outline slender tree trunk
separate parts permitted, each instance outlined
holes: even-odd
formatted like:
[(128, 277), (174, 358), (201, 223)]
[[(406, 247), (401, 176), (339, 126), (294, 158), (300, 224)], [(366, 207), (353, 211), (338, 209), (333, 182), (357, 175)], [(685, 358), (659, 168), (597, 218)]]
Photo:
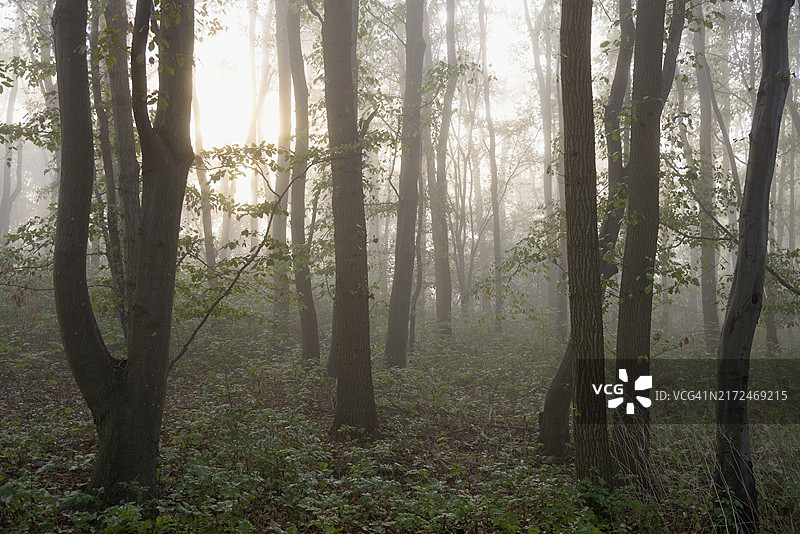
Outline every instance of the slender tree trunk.
[[(750, 148), (739, 222), (739, 251), (726, 313), (721, 332), (718, 356), (717, 389), (724, 391), (748, 391), (750, 355), (754, 334), (762, 308), (769, 214), (769, 193), (774, 173), (781, 118), (790, 81), (788, 53), (788, 19), (793, 2), (789, 0), (765, 0), (758, 18), (761, 29), (762, 75), (757, 95), (750, 138)], [(746, 397), (725, 396), (716, 403), (717, 438), (716, 443), (716, 493), (721, 499), (734, 501), (734, 506), (723, 505), (725, 510), (733, 512), (732, 522), (743, 532), (756, 532), (758, 528), (757, 492), (751, 457), (749, 417)]]
[(107, 28), (111, 31), (110, 50), (113, 60), (109, 67), (109, 86), (111, 97), (112, 122), (118, 168), (117, 179), (121, 220), (122, 250), (125, 284), (125, 299), (127, 315), (131, 313), (138, 272), (139, 234), (141, 217), (140, 198), (140, 166), (137, 156), (132, 115), (132, 104), (128, 65), (128, 24), (127, 5), (126, 0), (109, 0), (104, 14)]
[[(279, 208), (272, 221), (272, 237), (278, 242), (285, 245), (287, 241), (287, 213), (289, 194), (284, 194), (289, 188), (291, 173), (288, 153), (291, 149), (291, 126), (292, 92), (291, 72), (286, 25), (286, 17), (288, 10), (288, 0), (276, 0), (276, 48), (279, 92), (279, 122), (277, 168), (275, 190), (278, 195), (282, 195)], [(277, 266), (275, 277), (276, 287), (274, 307), (275, 320), (280, 331), (285, 322), (288, 314), (286, 273), (285, 267), (282, 263)]]
[(492, 227), (494, 260), (493, 275), (495, 300), (494, 304), (495, 322), (495, 332), (502, 332), (502, 314), (503, 300), (501, 271), (502, 251), (500, 221), (500, 204), (498, 186), (499, 178), (496, 157), (496, 146), (495, 131), (491, 113), (490, 84), (488, 69), (486, 34), (487, 33), (486, 10), (484, 0), (479, 0), (479, 21), (482, 55), (483, 84), (485, 111), (485, 117), (489, 141), (489, 158), (491, 177), (490, 190), (492, 209)]
[(424, 0), (408, 0), (406, 20), (406, 70), (401, 137), (402, 149), (399, 190), (398, 213), (394, 273), (389, 310), (386, 347), (386, 361), (388, 366), (405, 367), (407, 359), (408, 327), (414, 266), (415, 232), (418, 203), (418, 185), (421, 175), (421, 147), (420, 141), (421, 121), (420, 117), (423, 65), (426, 44), (423, 38), (423, 16), (425, 8)]
[[(452, 111), (452, 104), (456, 83), (456, 76), (454, 72), (449, 72), (442, 106), (440, 130), (436, 148), (436, 181), (429, 183), (429, 192), (434, 250), (434, 258), (437, 322), (440, 332), (446, 335), (452, 335), (452, 282), (451, 278), (446, 214), (447, 210), (447, 148)], [(447, 64), (450, 69), (456, 68), (455, 32), (455, 0), (446, 0), (447, 10), (446, 34), (447, 48)]]
[(567, 248), (570, 283), (569, 296), (574, 368), (576, 384), (575, 393), (576, 420), (575, 430), (577, 480), (588, 479), (607, 486), (611, 483), (611, 470), (604, 398), (594, 394), (591, 385), (604, 382), (604, 353), (599, 244), (597, 234), (594, 230), (597, 226), (597, 186), (596, 182), (591, 64), (591, 28), (592, 0), (574, 0), (563, 3), (561, 26), (561, 80), (564, 98), (564, 135), (567, 236)]
[[(214, 240), (211, 203), (210, 201), (211, 191), (207, 176), (206, 163), (202, 155), (198, 155), (195, 167), (199, 185), (200, 195), (200, 202), (205, 259), (206, 265), (212, 274), (216, 267), (216, 251)], [(201, 108), (195, 85), (193, 87), (192, 109), (194, 124), (194, 134), (195, 148), (199, 154), (204, 150), (201, 123)]]
[(94, 11), (91, 18), (90, 48), (91, 60), (91, 87), (98, 127), (98, 135), (102, 160), (106, 191), (106, 199), (107, 209), (105, 238), (106, 242), (106, 255), (109, 266), (121, 326), (125, 339), (128, 340), (128, 327), (126, 307), (124, 276), (124, 269), (119, 228), (119, 206), (117, 200), (115, 173), (109, 127), (109, 119), (104, 105), (102, 91), (102, 78), (100, 72), (100, 63), (96, 56), (96, 49), (99, 37), (99, 13)]
[(357, 98), (356, 85), (357, 67), (355, 53), (357, 35), (358, 3), (354, 0), (325, 0), (325, 17), (322, 30), (325, 79), (325, 98), (328, 121), (329, 141), (333, 157), (331, 163), (333, 190), (332, 202), (334, 222), (336, 281), (333, 317), (333, 348), (336, 356), (337, 400), (332, 432), (333, 436), (340, 436), (340, 428), (344, 425), (361, 428), (369, 435), (378, 435), (378, 423), (372, 382), (369, 329), (369, 291), (366, 246), (366, 226), (362, 177), (362, 153), (357, 125)]
[(320, 356), (319, 332), (309, 266), (310, 260), (310, 253), (305, 234), (305, 198), (307, 155), (309, 148), (308, 90), (306, 81), (300, 31), (300, 19), (299, 6), (289, 7), (286, 22), (289, 53), (295, 104), (295, 140), (293, 181), (291, 187), (291, 231), (292, 243), (296, 250), (294, 265), (295, 285), (299, 300), (299, 310), (301, 329), (302, 356), (305, 361), (319, 360)]
[[(706, 238), (701, 243), (700, 275), (705, 345), (709, 353), (715, 353), (718, 340), (719, 324), (716, 302), (717, 276), (717, 253), (712, 239), (716, 229), (713, 220), (715, 213), (715, 192), (713, 160), (714, 156), (712, 141), (712, 95), (713, 89), (710, 84), (709, 66), (706, 60), (705, 26), (701, 23), (693, 36), (693, 46), (696, 59), (696, 74), (700, 104), (700, 178), (695, 189), (700, 209), (700, 236)], [(703, 19), (702, 5), (696, 5), (694, 18)]]
[[(0, 196), (0, 238), (8, 234), (10, 227), (10, 221), (13, 204), (19, 192), (15, 196), (12, 192), (11, 183), (11, 163), (12, 145), (10, 143), (2, 147), (3, 158), (0, 164), (3, 168), (2, 179), (2, 192)], [(13, 124), (14, 116), (14, 109), (19, 89), (19, 80), (15, 78), (8, 92), (8, 98), (7, 109), (5, 119), (5, 124), (9, 125)], [(19, 56), (19, 43), (15, 40), (13, 45), (12, 54), (13, 58)]]

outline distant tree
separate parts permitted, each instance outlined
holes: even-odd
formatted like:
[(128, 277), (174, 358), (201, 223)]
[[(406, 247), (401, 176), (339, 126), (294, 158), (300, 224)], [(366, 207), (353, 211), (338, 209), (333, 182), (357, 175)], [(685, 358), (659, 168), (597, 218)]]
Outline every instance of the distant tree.
[(576, 471), (579, 480), (587, 479), (606, 485), (610, 483), (611, 466), (605, 405), (602, 397), (594, 394), (591, 385), (604, 383), (604, 353), (599, 244), (597, 234), (594, 230), (597, 226), (597, 182), (595, 164), (594, 129), (591, 64), (591, 32), (592, 0), (565, 0), (562, 4), (561, 34), (561, 82), (564, 101), (564, 140), (565, 186), (570, 317), (575, 377), (575, 423)]
[(148, 105), (146, 53), (152, 6), (147, 0), (137, 2), (131, 60), (133, 87), (133, 108), (142, 151), (142, 201), (137, 280), (130, 314), (127, 358), (117, 359), (111, 355), (99, 333), (88, 292), (86, 272), (87, 241), (94, 173), (94, 157), (86, 50), (87, 0), (58, 0), (53, 14), (63, 154), (54, 253), (54, 278), (56, 309), (64, 347), (72, 373), (92, 413), (97, 427), (99, 448), (89, 490), (105, 489), (104, 499), (113, 502), (137, 497), (140, 489), (146, 498), (155, 498), (158, 448), (165, 399), (180, 217), (188, 172), (193, 160), (189, 131), (190, 125), (194, 31), (192, 0), (167, 0), (160, 3), (159, 88), (156, 114), (151, 124)]
[[(12, 167), (11, 162), (13, 149), (11, 143), (3, 144), (1, 149), (2, 159), (0, 163), (3, 169), (2, 176), (2, 181), (0, 193), (0, 239), (9, 232), (12, 208), (15, 202), (22, 190), (22, 182), (18, 178), (15, 185), (12, 190)], [(14, 120), (14, 111), (17, 97), (19, 90), (19, 79), (15, 78), (8, 92), (7, 108), (5, 116), (5, 124), (12, 124)], [(19, 56), (19, 41), (15, 39), (12, 51), (12, 56), (15, 57)], [(18, 166), (21, 161), (18, 157)]]
[(416, 223), (419, 191), (418, 186), (422, 173), (421, 118), (423, 61), (426, 45), (423, 35), (424, 0), (408, 0), (406, 19), (406, 66), (401, 133), (401, 160), (394, 273), (388, 316), (386, 351), (387, 366), (405, 367), (407, 359), (409, 318), (415, 257)]
[(332, 339), (337, 378), (336, 407), (332, 432), (337, 437), (342, 426), (362, 428), (370, 435), (378, 434), (378, 422), (372, 383), (369, 314), (370, 293), (368, 279), (365, 208), (362, 178), (362, 152), (357, 122), (356, 55), (358, 8), (357, 0), (325, 0), (322, 34), (325, 81), (325, 101), (327, 115), (333, 188), (332, 200), (335, 255), (335, 287)]
[(430, 174), (428, 189), (429, 193), (433, 244), (435, 281), (437, 323), (440, 332), (447, 335), (452, 334), (452, 284), (450, 267), (448, 233), (446, 212), (448, 195), (447, 190), (447, 150), (452, 112), (452, 105), (456, 84), (456, 80), (455, 9), (455, 0), (447, 0), (446, 39), (448, 71), (444, 97), (442, 105), (440, 130), (436, 146), (436, 173), (435, 180)]
[[(793, 0), (764, 0), (758, 19), (761, 30), (762, 73), (756, 100), (750, 138), (750, 146), (739, 223), (739, 245), (736, 265), (719, 343), (717, 375), (717, 388), (722, 391), (748, 391), (751, 346), (763, 304), (769, 215), (769, 194), (774, 174), (781, 120), (791, 77), (788, 55), (788, 21)], [(723, 508), (733, 513), (733, 524), (720, 528), (750, 533), (758, 531), (759, 523), (756, 486), (751, 454), (748, 406), (746, 397), (723, 396), (716, 404), (717, 420), (715, 494), (722, 502)], [(731, 507), (726, 501), (733, 501)]]

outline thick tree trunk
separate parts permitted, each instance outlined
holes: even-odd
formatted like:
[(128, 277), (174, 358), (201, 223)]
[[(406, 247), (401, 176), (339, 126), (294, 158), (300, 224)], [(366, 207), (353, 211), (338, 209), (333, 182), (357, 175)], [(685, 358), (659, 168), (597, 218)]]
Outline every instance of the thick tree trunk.
[(370, 292), (368, 282), (365, 215), (360, 141), (357, 126), (357, 100), (356, 86), (357, 66), (355, 58), (358, 13), (356, 0), (325, 0), (325, 17), (322, 30), (325, 79), (325, 94), (330, 146), (332, 153), (331, 165), (333, 186), (332, 205), (333, 209), (336, 275), (333, 320), (332, 350), (335, 354), (337, 380), (336, 409), (331, 433), (336, 437), (340, 436), (339, 429), (344, 425), (361, 428), (369, 435), (378, 434), (378, 423), (372, 383), (369, 326), (369, 306)]
[(619, 316), (617, 340), (617, 371), (626, 370), (631, 379), (625, 385), (625, 401), (615, 413), (614, 439), (616, 457), (623, 471), (634, 474), (647, 489), (652, 486), (649, 475), (649, 411), (639, 410), (633, 414), (625, 414), (625, 407), (637, 394), (633, 388), (635, 377), (649, 374), (650, 337), (653, 290), (653, 272), (656, 255), (659, 220), (660, 118), (662, 107), (662, 55), (666, 0), (649, 0), (637, 6), (637, 34), (634, 53), (631, 130), (630, 176), (627, 232), (620, 287)]
[(296, 250), (294, 265), (295, 288), (298, 294), (301, 335), (302, 356), (304, 361), (320, 360), (319, 332), (309, 265), (309, 248), (306, 243), (305, 228), (305, 198), (307, 154), (309, 149), (308, 89), (306, 81), (300, 31), (300, 16), (298, 8), (290, 8), (287, 13), (286, 26), (295, 104), (295, 140), (293, 180), (291, 186), (291, 231), (292, 243)]
[[(739, 224), (739, 250), (727, 309), (721, 332), (718, 356), (717, 388), (722, 391), (748, 391), (750, 353), (764, 298), (764, 279), (769, 221), (769, 194), (774, 173), (781, 119), (790, 80), (788, 53), (788, 20), (793, 0), (765, 0), (758, 18), (761, 29), (762, 76), (757, 95), (750, 138), (750, 147)], [(758, 528), (757, 495), (750, 448), (750, 432), (747, 399), (724, 396), (716, 405), (717, 437), (716, 493), (724, 500), (732, 500), (734, 505), (724, 507), (732, 511), (736, 527), (745, 532), (756, 532)]]
[(418, 208), (418, 185), (421, 175), (421, 121), (420, 117), (423, 65), (426, 44), (423, 38), (423, 16), (425, 8), (425, 0), (408, 0), (406, 20), (406, 73), (401, 134), (402, 152), (401, 160), (394, 274), (388, 316), (387, 337), (385, 355), (388, 366), (406, 367), (407, 358), (408, 329), (415, 255), (415, 231)]
[[(436, 181), (429, 181), (429, 194), (431, 214), (431, 223), (434, 248), (434, 259), (437, 323), (440, 332), (446, 335), (452, 335), (452, 284), (450, 268), (447, 221), (446, 215), (448, 207), (447, 176), (447, 148), (452, 111), (452, 104), (456, 83), (455, 72), (449, 72), (442, 106), (440, 131), (436, 147)], [(455, 35), (455, 0), (447, 0), (447, 17), (446, 26), (447, 58), (448, 68), (455, 69), (456, 64)]]
[[(629, 75), (634, 43), (634, 29), (630, 0), (623, 0), (618, 3), (621, 23), (620, 48), (609, 98), (605, 107), (604, 118), (609, 180), (609, 195), (599, 236), (601, 276), (609, 280), (617, 271), (617, 266), (605, 258), (607, 253), (615, 247), (624, 215), (627, 196), (627, 170), (623, 164), (623, 133), (620, 127), (620, 117), (624, 99), (629, 87)], [(569, 416), (572, 397), (572, 343), (568, 341), (561, 363), (548, 389), (540, 419), (540, 431), (537, 442), (543, 445), (543, 452), (548, 455), (563, 456), (569, 453)]]
[(567, 226), (567, 249), (569, 272), (569, 296), (575, 382), (575, 423), (576, 472), (578, 480), (588, 479), (607, 486), (611, 483), (611, 470), (604, 398), (594, 394), (591, 385), (604, 382), (604, 353), (599, 244), (597, 234), (597, 191), (595, 159), (591, 64), (591, 26), (592, 0), (573, 0), (562, 4), (561, 47), (562, 53), (561, 78), (564, 100), (565, 203)]

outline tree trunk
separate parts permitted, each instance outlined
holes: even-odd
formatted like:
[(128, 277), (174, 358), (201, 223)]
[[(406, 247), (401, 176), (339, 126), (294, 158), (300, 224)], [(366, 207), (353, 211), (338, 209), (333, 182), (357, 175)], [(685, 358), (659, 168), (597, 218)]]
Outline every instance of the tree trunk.
[(418, 203), (418, 185), (421, 175), (420, 113), (424, 54), (426, 46), (423, 36), (423, 16), (425, 9), (425, 0), (408, 0), (406, 22), (406, 69), (401, 136), (402, 150), (400, 174), (394, 273), (388, 316), (387, 339), (385, 353), (387, 366), (405, 367), (407, 360), (408, 328), (415, 255), (415, 232)]
[(98, 128), (98, 137), (103, 166), (106, 191), (106, 202), (107, 208), (105, 236), (106, 245), (105, 250), (111, 276), (121, 328), (126, 341), (128, 340), (128, 318), (125, 294), (124, 271), (119, 225), (119, 206), (117, 200), (115, 173), (110, 136), (109, 121), (103, 101), (102, 88), (102, 77), (100, 73), (100, 63), (96, 55), (99, 37), (99, 13), (94, 11), (91, 18), (90, 48), (91, 60), (91, 88)]
[[(722, 391), (748, 391), (750, 353), (762, 306), (769, 217), (769, 194), (774, 173), (781, 118), (790, 81), (788, 54), (788, 19), (793, 2), (789, 0), (765, 0), (758, 18), (761, 29), (762, 76), (757, 95), (750, 138), (750, 147), (739, 224), (739, 250), (726, 313), (721, 332), (718, 356), (717, 388)], [(724, 505), (725, 509), (732, 510), (736, 527), (745, 532), (756, 532), (758, 528), (757, 494), (750, 449), (750, 432), (747, 399), (726, 396), (716, 403), (717, 440), (716, 493), (724, 500), (732, 499), (734, 506)]]
[[(11, 186), (11, 159), (12, 147), (10, 142), (2, 147), (3, 158), (0, 164), (3, 168), (2, 179), (2, 192), (0, 195), (0, 238), (8, 234), (10, 227), (11, 211), (19, 191), (14, 196)], [(7, 109), (5, 119), (5, 124), (9, 125), (13, 124), (14, 110), (19, 89), (19, 80), (15, 78), (8, 92), (8, 98)], [(19, 56), (19, 43), (15, 39), (12, 52), (12, 57)]]
[[(288, 10), (288, 0), (276, 0), (276, 51), (278, 72), (279, 122), (277, 163), (278, 169), (276, 174), (275, 191), (278, 195), (282, 195), (278, 209), (273, 218), (272, 225), (272, 236), (277, 242), (285, 245), (287, 241), (287, 213), (289, 194), (285, 194), (289, 188), (291, 173), (288, 154), (291, 149), (291, 129), (292, 89), (291, 72), (286, 24), (286, 17)], [(275, 280), (276, 286), (274, 309), (274, 318), (279, 331), (283, 330), (288, 313), (286, 273), (284, 264), (280, 262), (276, 264)]]
[(105, 12), (106, 26), (112, 33), (109, 52), (113, 57), (113, 61), (109, 67), (109, 87), (111, 95), (111, 107), (115, 146), (118, 166), (117, 181), (120, 208), (122, 241), (122, 251), (125, 282), (125, 299), (127, 314), (131, 313), (137, 277), (139, 245), (140, 211), (140, 166), (137, 156), (132, 115), (132, 105), (128, 66), (128, 46), (127, 42), (128, 26), (127, 4), (125, 0), (109, 0)]
[[(623, 163), (623, 133), (620, 127), (620, 117), (624, 101), (629, 85), (629, 75), (634, 43), (634, 29), (630, 0), (623, 0), (618, 3), (621, 23), (620, 48), (608, 102), (605, 107), (604, 118), (609, 180), (609, 195), (600, 232), (599, 244), (601, 253), (600, 266), (602, 276), (609, 280), (617, 271), (617, 266), (612, 262), (606, 260), (606, 254), (614, 249), (618, 238), (627, 198), (627, 170)], [(572, 397), (572, 343), (568, 340), (563, 358), (547, 392), (543, 409), (540, 418), (540, 430), (537, 442), (543, 445), (543, 453), (553, 456), (565, 456), (569, 451), (569, 416)]]
[(575, 391), (576, 422), (575, 426), (576, 472), (578, 480), (588, 479), (607, 486), (611, 483), (611, 470), (604, 398), (594, 394), (591, 385), (604, 383), (604, 353), (599, 244), (597, 234), (597, 192), (595, 159), (591, 64), (591, 28), (592, 0), (573, 0), (562, 4), (561, 37), (562, 62), (561, 67), (561, 83), (563, 88), (564, 110), (565, 203), (567, 226), (567, 249), (569, 272), (569, 294), (572, 348), (576, 384)]
[(162, 27), (159, 62), (173, 70), (161, 69), (159, 80), (159, 101), (153, 125), (149, 120), (147, 98), (145, 54), (151, 9), (149, 2), (138, 3), (132, 51), (133, 103), (142, 148), (143, 166), (143, 204), (137, 285), (130, 316), (130, 333), (127, 360), (115, 360), (109, 354), (97, 328), (88, 293), (85, 261), (94, 163), (85, 39), (87, 4), (85, 0), (58, 0), (53, 18), (58, 73), (63, 152), (54, 255), (54, 281), (56, 306), (63, 343), (73, 375), (94, 417), (98, 430), (99, 448), (90, 490), (105, 488), (104, 499), (111, 502), (143, 496), (150, 499), (156, 496), (156, 466), (169, 360), (169, 344), (181, 209), (187, 176), (193, 157), (189, 137), (193, 40), (193, 3), (169, 1), (160, 5), (181, 17), (181, 22)]
[(494, 263), (493, 272), (495, 300), (494, 304), (495, 322), (495, 332), (502, 333), (502, 312), (503, 300), (501, 270), (502, 255), (500, 215), (500, 204), (498, 186), (499, 178), (496, 157), (496, 145), (494, 124), (491, 115), (490, 92), (490, 80), (488, 70), (486, 35), (487, 31), (486, 10), (484, 0), (479, 1), (479, 21), (482, 55), (483, 86), (485, 110), (485, 117), (489, 140), (489, 159), (491, 176), (490, 189), (492, 209), (492, 226)]
[[(617, 373), (625, 369), (630, 377), (649, 375), (650, 338), (653, 289), (653, 274), (656, 255), (659, 220), (660, 119), (662, 107), (662, 55), (666, 0), (650, 0), (637, 6), (637, 34), (634, 53), (631, 130), (630, 180), (628, 208), (628, 222), (620, 288), (617, 345)], [(644, 488), (652, 487), (649, 475), (649, 412), (640, 409), (633, 414), (627, 414), (624, 407), (635, 401), (634, 378), (625, 383), (625, 401), (615, 413), (614, 439), (617, 459), (625, 472), (635, 474)]]
[[(695, 191), (700, 208), (700, 231), (701, 241), (701, 250), (700, 275), (705, 345), (709, 353), (715, 353), (718, 340), (719, 324), (716, 302), (717, 274), (717, 256), (713, 238), (716, 229), (713, 220), (715, 209), (715, 202), (712, 133), (712, 91), (710, 73), (706, 57), (705, 25), (701, 24), (693, 36), (693, 45), (696, 62), (695, 70), (697, 80), (700, 105), (700, 177)], [(702, 6), (697, 4), (694, 17), (703, 20)]]
[[(205, 259), (206, 266), (212, 274), (216, 267), (216, 250), (214, 242), (212, 211), (210, 199), (211, 191), (207, 176), (206, 162), (201, 155), (197, 157), (196, 170), (201, 198), (200, 202)], [(196, 150), (201, 153), (204, 149), (201, 125), (201, 108), (197, 94), (196, 86), (193, 86), (192, 110), (194, 118), (194, 138)]]
[(306, 243), (305, 228), (305, 198), (307, 155), (309, 148), (308, 90), (306, 81), (300, 31), (300, 15), (297, 7), (288, 9), (286, 23), (289, 54), (295, 104), (295, 144), (293, 170), (293, 180), (291, 186), (291, 232), (292, 242), (297, 254), (294, 263), (295, 285), (299, 300), (299, 314), (300, 318), (302, 355), (304, 361), (320, 360), (319, 332), (309, 265), (309, 247)]
[[(448, 336), (452, 334), (452, 284), (450, 268), (447, 223), (446, 213), (448, 208), (447, 177), (447, 149), (452, 111), (452, 104), (456, 83), (455, 73), (451, 71), (448, 74), (441, 114), (441, 125), (436, 148), (436, 180), (429, 183), (429, 192), (431, 215), (431, 222), (433, 238), (437, 321), (439, 332)], [(447, 44), (447, 62), (450, 69), (456, 68), (455, 32), (455, 0), (447, 0), (446, 40)]]
[(357, 98), (356, 87), (357, 65), (355, 59), (358, 5), (356, 0), (325, 0), (325, 17), (322, 28), (325, 81), (325, 99), (328, 122), (329, 140), (332, 156), (331, 166), (333, 186), (332, 205), (333, 209), (336, 275), (333, 320), (332, 349), (335, 353), (337, 381), (336, 409), (331, 433), (339, 438), (342, 425), (361, 428), (369, 435), (378, 435), (378, 423), (372, 383), (369, 326), (369, 291), (366, 240), (366, 227), (362, 173), (362, 153), (357, 126)]

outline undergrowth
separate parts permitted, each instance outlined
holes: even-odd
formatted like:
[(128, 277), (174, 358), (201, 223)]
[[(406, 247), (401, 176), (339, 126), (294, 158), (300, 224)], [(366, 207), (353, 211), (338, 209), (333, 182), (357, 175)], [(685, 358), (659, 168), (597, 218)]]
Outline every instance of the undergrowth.
[[(469, 325), (447, 343), (426, 330), (407, 370), (387, 369), (381, 364), (381, 346), (374, 346), (374, 374), (382, 438), (335, 443), (326, 437), (334, 409), (335, 383), (323, 376), (323, 365), (301, 366), (290, 342), (277, 351), (269, 330), (252, 323), (212, 323), (172, 375), (160, 451), (160, 493), (154, 517), (138, 502), (97, 510), (84, 490), (95, 459), (94, 427), (69, 374), (51, 318), (44, 317), (22, 330), (13, 324), (0, 328), (2, 395), (0, 447), (0, 532), (278, 532), (369, 533), (420, 532), (706, 532), (724, 520), (713, 504), (713, 429), (698, 425), (653, 426), (651, 459), (662, 490), (659, 496), (642, 495), (623, 483), (618, 489), (583, 488), (606, 508), (599, 516), (582, 501), (571, 461), (558, 462), (537, 454), (535, 420), (564, 345), (549, 332), (512, 331), (500, 336), (489, 336), (484, 325)], [(765, 533), (800, 531), (800, 488), (798, 484), (800, 439), (795, 427), (763, 426), (754, 428), (753, 443)]]

